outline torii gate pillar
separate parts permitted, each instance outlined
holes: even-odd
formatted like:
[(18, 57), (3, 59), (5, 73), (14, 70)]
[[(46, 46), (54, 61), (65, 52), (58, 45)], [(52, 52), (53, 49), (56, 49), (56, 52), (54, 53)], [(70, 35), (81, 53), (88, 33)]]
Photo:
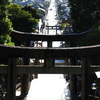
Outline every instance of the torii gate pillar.
[(90, 86), (91, 88), (90, 79), (90, 62), (88, 58), (82, 58), (82, 100), (90, 100), (89, 98), (90, 88), (91, 90)]

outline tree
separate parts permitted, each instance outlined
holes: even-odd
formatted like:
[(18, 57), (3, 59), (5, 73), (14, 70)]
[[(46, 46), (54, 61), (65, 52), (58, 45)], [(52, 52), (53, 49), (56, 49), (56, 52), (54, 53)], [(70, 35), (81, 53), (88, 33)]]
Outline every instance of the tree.
[(8, 5), (7, 8), (9, 16), (9, 18), (12, 22), (13, 24), (13, 28), (16, 30), (26, 32), (35, 32), (36, 29), (35, 29), (38, 23), (38, 19), (33, 18), (31, 13), (27, 12), (29, 11), (22, 10), (21, 6), (17, 4), (10, 4), (12, 5)]
[(99, 22), (100, 21), (99, 17), (100, 19), (100, 12), (99, 14), (100, 10), (100, 6), (99, 8), (100, 0), (69, 0), (69, 5), (71, 9), (71, 12), (70, 13), (73, 20), (74, 18), (73, 27), (73, 28), (75, 32), (79, 32), (87, 30), (91, 28), (95, 23), (95, 22)]
[(8, 18), (5, 5), (7, 5), (8, 1), (7, 3), (7, 0), (4, 1), (2, 0), (0, 2), (0, 44), (6, 44), (11, 43), (11, 41), (10, 34), (13, 28), (12, 27), (12, 21), (11, 23), (10, 19), (8, 19)]
[(27, 11), (30, 13), (31, 13), (32, 17), (36, 19), (40, 19), (40, 16), (38, 14), (37, 10), (36, 10), (30, 6), (26, 6), (28, 5), (25, 6), (21, 9)]
[(6, 11), (5, 11), (3, 6), (1, 6), (0, 9), (0, 35), (3, 35), (10, 34), (12, 30), (12, 24), (10, 20), (10, 18), (9, 20), (7, 16), (6, 15)]
[(92, 31), (91, 32), (84, 40), (77, 43), (77, 44), (81, 46), (85, 45), (83, 46), (93, 45), (100, 44), (100, 22), (99, 24), (97, 23), (93, 25), (95, 26), (92, 27)]
[(9, 3), (8, 0), (0, 0), (0, 5), (7, 5)]

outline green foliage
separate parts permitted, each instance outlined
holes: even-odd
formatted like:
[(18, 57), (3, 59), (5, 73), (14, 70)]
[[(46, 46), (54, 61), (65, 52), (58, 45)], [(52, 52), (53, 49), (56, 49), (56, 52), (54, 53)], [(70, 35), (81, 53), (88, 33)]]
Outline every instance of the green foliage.
[(6, 34), (7, 35), (0, 36), (0, 44), (9, 45), (13, 46), (14, 44), (15, 43), (11, 42), (11, 38), (10, 35)]
[(95, 22), (99, 22), (100, 20), (100, 10), (99, 3), (100, 5), (100, 0), (69, 0), (69, 5), (71, 9), (71, 12), (70, 12), (72, 19), (74, 19), (73, 27), (75, 32), (79, 32), (87, 30), (91, 28), (95, 23)]
[(19, 31), (28, 32), (35, 32), (35, 27), (36, 27), (38, 23), (38, 19), (33, 18), (31, 13), (27, 12), (29, 11), (22, 10), (21, 6), (17, 4), (12, 4), (7, 6), (9, 17), (13, 24), (14, 29)]
[(1, 5), (0, 8), (0, 20), (4, 19), (5, 17), (6, 19), (6, 10), (5, 6)]
[(0, 3), (1, 4), (0, 7), (0, 44), (5, 44), (6, 42), (6, 44), (10, 42), (11, 42), (11, 40), (10, 36), (9, 36), (13, 28), (12, 26), (12, 22), (10, 20), (7, 15), (7, 11), (5, 6), (7, 3), (7, 1), (5, 0), (1, 0)]
[(11, 21), (7, 18), (3, 19), (0, 21), (0, 35), (3, 35), (10, 34), (12, 30), (12, 25)]
[(7, 5), (9, 3), (8, 0), (0, 0), (0, 5)]
[(71, 25), (68, 23), (63, 23), (61, 24), (61, 28), (63, 31), (66, 26), (67, 25)]
[[(27, 32), (35, 32), (36, 29), (35, 29), (38, 23), (38, 16), (39, 15), (35, 15), (35, 13), (37, 14), (37, 12), (29, 7), (30, 8), (26, 7), (28, 10), (26, 11), (22, 9), (20, 5), (16, 4), (6, 5), (7, 4), (6, 0), (1, 0), (0, 3), (0, 4), (4, 4), (5, 5), (0, 5), (0, 44), (9, 45), (14, 45), (13, 41), (12, 43), (11, 40), (10, 34), (13, 28), (16, 30)], [(36, 17), (36, 19), (34, 18), (32, 17)], [(34, 11), (34, 15), (33, 13)]]
[(25, 6), (21, 9), (27, 11), (30, 13), (31, 13), (32, 17), (36, 19), (40, 19), (39, 15), (38, 14), (37, 10), (34, 9), (30, 6)]
[(87, 46), (85, 45), (91, 45), (100, 44), (100, 24), (95, 24), (92, 29), (92, 32), (86, 37), (84, 41), (78, 42), (77, 44), (81, 46), (83, 45)]
[(17, 16), (17, 13), (18, 15), (21, 10), (21, 6), (17, 4), (10, 4), (12, 5), (7, 5), (6, 7), (7, 9), (7, 13), (10, 14), (8, 15), (13, 17)]
[(3, 45), (14, 46), (15, 46), (15, 43), (13, 42), (8, 42), (10, 43), (6, 43)]
[(6, 12), (6, 7), (2, 5), (0, 7), (0, 35), (10, 34), (12, 30), (12, 21), (11, 23), (10, 19), (8, 19)]

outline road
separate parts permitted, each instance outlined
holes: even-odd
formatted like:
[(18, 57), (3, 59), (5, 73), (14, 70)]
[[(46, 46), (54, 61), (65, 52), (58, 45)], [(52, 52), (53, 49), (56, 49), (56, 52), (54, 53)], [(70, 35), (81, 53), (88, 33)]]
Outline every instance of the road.
[[(38, 79), (36, 79), (32, 80), (29, 92), (27, 96), (27, 100), (70, 100), (70, 97), (69, 84), (65, 79), (63, 74), (38, 74)], [(45, 23), (47, 24), (48, 22), (48, 25), (54, 25), (54, 26), (56, 25), (58, 21), (55, 18), (57, 14), (56, 12), (55, 1), (53, 0), (51, 2), (51, 4), (49, 8), (48, 15), (47, 13), (46, 19), (47, 19)], [(57, 42), (52, 42), (53, 47), (58, 47), (60, 46), (60, 42), (62, 41), (55, 41)], [(51, 29), (49, 33), (53, 35), (57, 34), (56, 33), (56, 30)], [(43, 47), (47, 47), (47, 42), (43, 41)], [(46, 32), (42, 33), (45, 34), (45, 33)], [(59, 33), (60, 35), (60, 30)]]
[[(38, 74), (38, 79), (33, 79), (31, 83), (29, 92), (27, 96), (27, 100), (70, 100), (70, 97), (69, 84), (64, 77), (64, 75), (62, 74)], [(48, 15), (47, 13), (46, 19), (49, 19), (44, 23), (48, 23), (50, 25), (56, 25), (57, 23), (59, 21), (54, 18), (58, 16), (56, 16), (57, 14), (56, 12), (55, 1), (53, 0), (51, 2), (51, 4), (49, 8)], [(53, 47), (58, 47), (60, 46), (60, 42), (62, 41), (55, 41), (57, 42), (52, 42)], [(49, 33), (53, 35), (55, 35), (56, 34), (56, 30), (51, 29)], [(43, 41), (43, 47), (47, 47), (47, 42), (45, 41)], [(59, 33), (60, 35), (60, 30)], [(59, 61), (58, 59), (57, 62)], [(43, 34), (45, 34), (44, 32)]]
[(69, 83), (67, 82), (66, 81), (63, 75), (64, 74), (39, 74), (38, 77), (38, 79), (36, 79), (32, 80), (29, 92), (27, 96), (27, 100), (70, 100), (70, 94), (69, 87)]
[[(55, 0), (52, 0), (50, 5), (48, 9), (48, 13), (45, 17), (45, 25), (52, 26), (56, 26), (57, 25), (59, 20), (55, 19), (59, 16), (56, 15), (58, 15), (57, 11), (56, 4)], [(61, 44), (60, 45), (61, 41), (54, 41), (56, 42), (52, 42), (52, 47), (59, 47)], [(50, 29), (49, 32), (50, 35), (56, 35), (56, 29)], [(47, 34), (47, 31), (46, 26), (43, 31), (44, 32), (39, 33), (42, 34)], [(42, 44), (43, 47), (47, 47), (47, 42), (45, 41), (42, 42), (43, 46)], [(57, 30), (57, 34), (61, 34), (61, 30)], [(41, 42), (40, 40), (39, 42)]]
[(55, 26), (56, 25), (58, 21), (54, 19), (58, 16), (56, 16), (57, 14), (57, 10), (56, 12), (57, 8), (56, 10), (56, 4), (54, 0), (52, 0), (49, 8), (48, 13), (46, 17), (46, 19), (48, 19), (47, 23), (48, 23), (49, 26)]

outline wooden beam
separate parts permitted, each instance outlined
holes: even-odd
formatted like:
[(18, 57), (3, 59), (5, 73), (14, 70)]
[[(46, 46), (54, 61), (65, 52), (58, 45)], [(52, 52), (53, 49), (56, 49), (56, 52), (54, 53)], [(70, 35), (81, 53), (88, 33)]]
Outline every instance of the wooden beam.
[(50, 68), (44, 67), (17, 67), (17, 70), (16, 70), (18, 74), (30, 74), (28, 73), (33, 74), (38, 74), (43, 73), (41, 74), (45, 73), (44, 74), (48, 73), (55, 74), (81, 74), (81, 67), (48, 67)]
[(100, 66), (96, 66), (96, 65), (89, 68), (91, 69), (90, 72), (91, 74), (95, 74), (96, 71), (100, 71)]
[(86, 32), (76, 33), (65, 34), (55, 35), (49, 35), (49, 28), (51, 27), (47, 26), (46, 29), (47, 27), (47, 34), (43, 35), (45, 34), (35, 34), (37, 33), (33, 34), (25, 32), (22, 32), (13, 30), (12, 34), (11, 35), (12, 38), (16, 40), (23, 41), (31, 40), (38, 41), (46, 41), (50, 40), (55, 41), (65, 41), (63, 40), (72, 41), (74, 39), (76, 41), (81, 39), (88, 34), (91, 30), (85, 31)]
[(7, 65), (0, 65), (0, 74), (7, 74)]
[[(29, 47), (13, 46), (8, 46), (0, 45), (0, 52), (1, 52), (0, 56), (2, 60), (2, 57), (25, 57), (34, 58), (38, 57), (40, 59), (45, 59), (43, 58), (47, 57), (46, 51), (47, 53), (48, 51), (48, 55), (51, 55), (48, 57), (53, 58), (71, 58), (74, 54), (77, 58), (77, 56), (90, 58), (91, 60), (91, 58), (98, 59), (100, 58), (100, 51), (99, 53), (100, 49), (100, 45), (89, 46), (79, 47), (74, 47), (62, 48), (58, 48), (44, 47), (40, 47), (42, 48), (38, 47), (37, 48), (35, 47)], [(9, 52), (6, 52), (7, 51)]]
[(89, 100), (89, 96), (91, 87), (90, 82), (90, 60), (87, 58), (82, 58), (82, 100)]
[(7, 100), (15, 100), (15, 96), (16, 92), (15, 94), (16, 86), (16, 58), (9, 58), (8, 66), (7, 69), (8, 69), (7, 72), (7, 78), (8, 76), (7, 81)]
[[(17, 65), (17, 73), (24, 74), (33, 73), (31, 74), (35, 73), (39, 73), (37, 72), (42, 73), (48, 73), (43, 71), (44, 70), (43, 65)], [(81, 66), (79, 65), (55, 65), (54, 70), (55, 68), (56, 72), (55, 70), (56, 74), (58, 70), (58, 73), (62, 73), (63, 75), (63, 72), (67, 74), (76, 73), (77, 74), (81, 74)], [(100, 66), (97, 65), (93, 66), (93, 64), (90, 68), (90, 72), (91, 74), (95, 74), (96, 71), (100, 71)], [(0, 65), (0, 73), (3, 74), (7, 74), (7, 65)], [(55, 72), (53, 71), (51, 72), (53, 73)], [(49, 72), (50, 74), (50, 71), (48, 71)], [(59, 71), (60, 70), (62, 71)]]

